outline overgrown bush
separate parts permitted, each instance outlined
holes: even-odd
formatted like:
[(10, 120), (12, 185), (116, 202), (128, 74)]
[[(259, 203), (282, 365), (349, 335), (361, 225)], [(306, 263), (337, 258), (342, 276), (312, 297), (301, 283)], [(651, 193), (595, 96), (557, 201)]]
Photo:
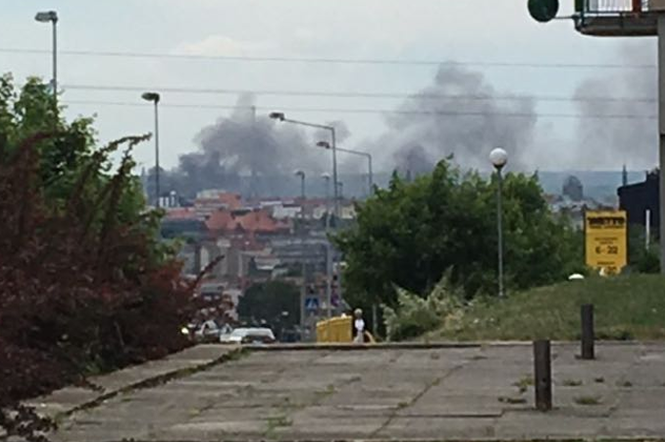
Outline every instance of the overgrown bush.
[(389, 340), (397, 341), (418, 337), (441, 326), (443, 322), (459, 315), (463, 306), (462, 301), (463, 297), (461, 291), (453, 287), (447, 273), (426, 298), (397, 287), (397, 309), (386, 305), (382, 305), (387, 336)]
[[(30, 427), (38, 431), (47, 425), (17, 403), (24, 398), (38, 396), (68, 383), (80, 381), (87, 373), (103, 371), (163, 356), (189, 344), (179, 331), (197, 307), (191, 300), (195, 284), (182, 279), (180, 266), (169, 247), (162, 244), (157, 237), (159, 213), (145, 210), (138, 181), (133, 175), (132, 148), (149, 137), (127, 137), (101, 149), (94, 147), (90, 130), (80, 125), (68, 125), (53, 114), (46, 89), (32, 80), (18, 97), (7, 84), (7, 77), (2, 77), (0, 83), (0, 268), (0, 428), (11, 434), (28, 434)], [(110, 154), (125, 146), (126, 150), (116, 171), (111, 173)], [(37, 130), (31, 135), (26, 135), (31, 127)]]

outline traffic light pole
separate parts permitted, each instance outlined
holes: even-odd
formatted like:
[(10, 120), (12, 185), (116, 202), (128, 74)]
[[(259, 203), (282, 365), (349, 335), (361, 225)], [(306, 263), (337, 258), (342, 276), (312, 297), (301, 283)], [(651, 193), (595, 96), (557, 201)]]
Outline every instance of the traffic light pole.
[(659, 224), (660, 266), (661, 274), (665, 275), (665, 11), (659, 13), (657, 25), (658, 29), (658, 64), (659, 106), (658, 110), (659, 120), (659, 212), (660, 217)]

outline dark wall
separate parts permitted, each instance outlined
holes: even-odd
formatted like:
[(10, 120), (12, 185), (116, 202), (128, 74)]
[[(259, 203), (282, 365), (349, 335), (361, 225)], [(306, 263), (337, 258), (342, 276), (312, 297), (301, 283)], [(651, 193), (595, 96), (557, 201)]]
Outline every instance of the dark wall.
[(629, 224), (638, 224), (642, 226), (646, 226), (646, 210), (651, 210), (651, 215), (650, 219), (652, 232), (658, 236), (659, 218), (659, 176), (658, 172), (647, 173), (646, 181), (621, 187), (617, 190), (620, 202), (620, 209), (627, 211)]

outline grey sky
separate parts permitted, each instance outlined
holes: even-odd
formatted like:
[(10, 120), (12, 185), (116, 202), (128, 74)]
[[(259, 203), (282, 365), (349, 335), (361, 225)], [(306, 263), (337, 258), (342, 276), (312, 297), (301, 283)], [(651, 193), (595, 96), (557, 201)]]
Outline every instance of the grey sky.
[[(641, 63), (654, 63), (652, 39), (632, 40), (585, 38), (574, 31), (571, 20), (539, 25), (529, 17), (523, 0), (121, 0), (111, 1), (69, 0), (2, 0), (0, 48), (50, 49), (49, 28), (32, 20), (36, 10), (56, 9), (60, 15), (59, 32), (61, 50), (75, 50), (266, 57), (421, 60), (495, 63), (572, 64), (635, 63), (626, 45), (639, 51)], [(151, 131), (152, 115), (149, 105), (133, 107), (78, 103), (84, 101), (140, 102), (140, 93), (67, 89), (67, 85), (145, 86), (157, 90), (161, 87), (344, 92), (414, 93), (431, 85), (437, 71), (437, 66), (338, 64), (127, 58), (61, 55), (58, 75), (71, 116), (96, 114), (102, 142), (128, 134)], [(540, 116), (530, 150), (529, 164), (540, 169), (619, 168), (624, 161), (633, 169), (653, 167), (657, 149), (642, 148), (640, 155), (632, 155), (627, 145), (624, 154), (577, 156), (590, 140), (576, 138), (578, 122), (574, 119)], [(649, 70), (620, 71), (596, 68), (544, 68), (516, 66), (470, 66), (471, 70), (482, 73), (498, 94), (522, 94), (573, 97), (580, 85), (596, 77), (624, 83), (633, 74), (648, 79), (656, 73)], [(238, 98), (232, 95), (210, 95), (163, 93), (162, 132), (163, 163), (169, 167), (177, 164), (178, 155), (197, 149), (193, 140), (202, 127), (231, 112), (227, 110), (171, 108), (169, 104), (233, 105)], [(346, 147), (371, 146), (380, 166), (391, 167), (391, 152), (383, 152), (376, 142), (388, 132), (382, 115), (323, 112), (289, 112), (291, 117), (316, 122), (343, 120), (351, 132)], [(403, 99), (256, 96), (256, 104), (263, 108), (333, 108), (390, 109), (398, 107)], [(50, 78), (50, 59), (47, 54), (19, 54), (0, 52), (0, 72), (12, 71), (20, 81), (30, 74)], [(571, 101), (535, 101), (538, 114), (580, 113), (580, 109)], [(140, 163), (153, 163), (151, 146), (144, 146), (136, 155)], [(563, 1), (562, 13), (572, 13), (572, 0)], [(641, 91), (616, 85), (624, 96)]]

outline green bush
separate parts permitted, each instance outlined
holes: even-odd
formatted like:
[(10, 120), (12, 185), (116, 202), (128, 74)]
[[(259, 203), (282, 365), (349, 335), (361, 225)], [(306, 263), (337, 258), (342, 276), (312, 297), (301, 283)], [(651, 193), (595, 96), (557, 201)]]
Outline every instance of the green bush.
[[(374, 304), (385, 304), (394, 308), (398, 306), (395, 286), (400, 287), (412, 293), (427, 294), (449, 268), (450, 280), (457, 286), (462, 287), (467, 300), (484, 293), (496, 293), (497, 253), (497, 177), (489, 179), (475, 172), (464, 172), (448, 160), (442, 160), (431, 174), (421, 176), (409, 183), (395, 174), (387, 188), (377, 190), (373, 196), (358, 206), (356, 224), (335, 236), (335, 243), (343, 253), (346, 266), (343, 279), (345, 300), (355, 307), (369, 308)], [(571, 274), (584, 268), (583, 237), (565, 217), (552, 213), (536, 176), (509, 173), (504, 178), (503, 187), (504, 250), (506, 287), (508, 292), (545, 285), (564, 280)]]
[(415, 338), (440, 327), (442, 322), (455, 318), (462, 309), (462, 296), (461, 291), (453, 287), (449, 281), (448, 273), (425, 298), (401, 288), (396, 287), (398, 307), (394, 308), (386, 305), (382, 305), (387, 336), (389, 340), (397, 341)]

